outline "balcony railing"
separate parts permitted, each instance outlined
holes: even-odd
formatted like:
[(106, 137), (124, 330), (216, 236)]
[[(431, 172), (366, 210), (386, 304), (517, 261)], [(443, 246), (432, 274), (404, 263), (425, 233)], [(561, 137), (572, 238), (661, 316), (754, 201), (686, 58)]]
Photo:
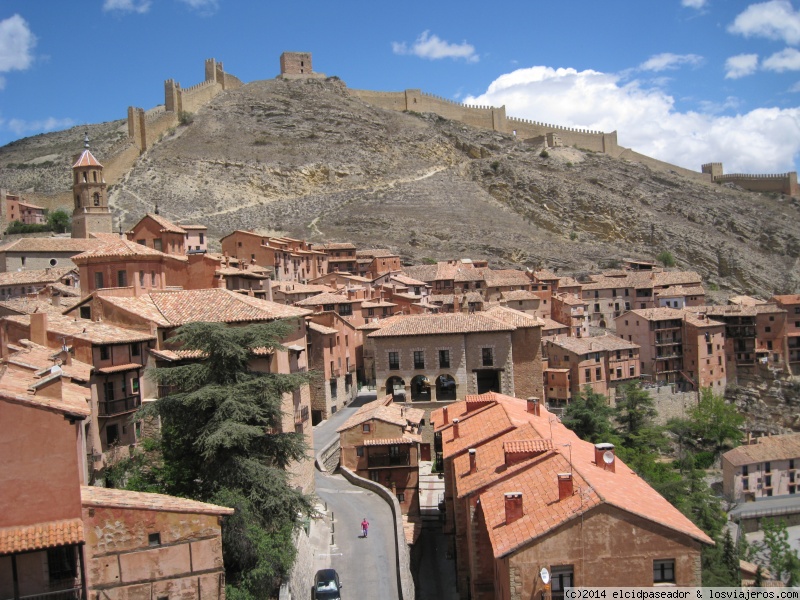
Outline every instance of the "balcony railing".
[(141, 400), (139, 395), (134, 395), (112, 400), (106, 400), (98, 402), (99, 416), (113, 416), (122, 414), (136, 410), (141, 405)]
[(406, 453), (402, 454), (391, 455), (387, 454), (377, 455), (368, 455), (368, 468), (390, 467), (399, 466), (410, 466), (410, 454)]
[(73, 588), (30, 595), (20, 596), (20, 600), (83, 600), (82, 588), (78, 587)]

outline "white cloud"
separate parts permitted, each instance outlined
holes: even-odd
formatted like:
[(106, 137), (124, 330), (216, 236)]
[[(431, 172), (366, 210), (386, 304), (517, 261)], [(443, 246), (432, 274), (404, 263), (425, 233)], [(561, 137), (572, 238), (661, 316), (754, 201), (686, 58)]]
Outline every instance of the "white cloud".
[(6, 72), (12, 70), (25, 70), (33, 63), (32, 51), (36, 43), (36, 38), (30, 30), (27, 23), (18, 13), (0, 22), (0, 72)]
[(202, 15), (208, 16), (213, 14), (218, 10), (219, 6), (218, 0), (179, 0)]
[(50, 131), (61, 130), (71, 127), (76, 124), (72, 119), (66, 118), (61, 119), (51, 117), (34, 121), (27, 121), (19, 119), (11, 119), (0, 122), (3, 128), (11, 131), (18, 137), (23, 137), (27, 135)]
[(800, 51), (793, 48), (787, 48), (782, 51), (774, 54), (766, 59), (762, 62), (762, 68), (769, 70), (780, 72), (789, 70), (793, 71), (800, 70)]
[(800, 154), (800, 108), (783, 109), (764, 108), (733, 116), (724, 116), (700, 111), (678, 112), (672, 97), (660, 89), (644, 87), (639, 81), (624, 82), (619, 76), (593, 71), (536, 66), (507, 73), (496, 79), (482, 96), (464, 98), (467, 104), (505, 106), (508, 115), (562, 126), (607, 131), (617, 131), (620, 145), (671, 163), (698, 171), (702, 163), (724, 161), (726, 172), (780, 172), (794, 169), (795, 158)]
[(694, 54), (678, 55), (671, 53), (662, 53), (653, 56), (639, 66), (639, 70), (654, 71), (673, 70), (678, 68), (682, 65), (686, 64), (694, 66), (700, 65), (703, 61), (702, 57)]
[(697, 9), (701, 9), (705, 7), (707, 3), (707, 0), (682, 0), (681, 2), (682, 6)]
[(737, 79), (755, 73), (758, 67), (758, 54), (742, 54), (730, 57), (726, 60), (725, 67), (726, 72), (725, 79)]
[(105, 0), (103, 6), (103, 11), (109, 11), (132, 12), (143, 14), (148, 12), (151, 6), (151, 0)]
[(465, 41), (460, 44), (453, 44), (441, 39), (437, 35), (432, 34), (428, 31), (424, 31), (410, 47), (404, 42), (393, 42), (392, 46), (394, 54), (407, 55), (411, 55), (432, 60), (447, 58), (460, 59), (464, 59), (469, 62), (477, 62), (480, 58), (475, 52), (475, 47)]
[(746, 37), (764, 37), (770, 39), (783, 41), (789, 44), (795, 44), (800, 43), (800, 11), (795, 11), (791, 3), (787, 0), (769, 0), (771, 1), (751, 5), (738, 15), (728, 29), (730, 33), (740, 34)]

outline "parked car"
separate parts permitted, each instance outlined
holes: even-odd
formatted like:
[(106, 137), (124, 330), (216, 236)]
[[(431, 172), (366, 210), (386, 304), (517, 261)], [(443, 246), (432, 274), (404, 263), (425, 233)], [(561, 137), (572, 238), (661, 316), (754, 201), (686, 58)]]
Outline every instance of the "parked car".
[(341, 600), (340, 591), (343, 586), (335, 569), (323, 569), (316, 572), (314, 583), (314, 596), (315, 600)]

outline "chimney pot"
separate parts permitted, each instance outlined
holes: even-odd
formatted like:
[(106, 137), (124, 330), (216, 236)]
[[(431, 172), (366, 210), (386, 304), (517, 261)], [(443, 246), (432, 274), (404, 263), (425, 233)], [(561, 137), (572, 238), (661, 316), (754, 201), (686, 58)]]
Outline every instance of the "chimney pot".
[(469, 474), (473, 474), (477, 471), (476, 450), (472, 448), (468, 450), (469, 456)]
[(538, 397), (529, 397), (527, 400), (527, 412), (535, 415), (536, 416), (540, 416), (540, 403)]
[(448, 408), (446, 405), (443, 409), (443, 424), (447, 424), (449, 423), (448, 416)]
[(609, 443), (600, 443), (595, 445), (595, 461), (596, 465), (606, 471), (615, 472), (615, 454), (614, 445)]
[(557, 474), (558, 481), (559, 501), (567, 499), (573, 495), (573, 483), (572, 472), (568, 473), (561, 473)]
[(521, 492), (509, 492), (504, 494), (505, 500), (505, 505), (506, 525), (508, 525), (519, 519), (523, 516), (523, 500)]
[(453, 439), (458, 439), (459, 437), (459, 419), (453, 419)]

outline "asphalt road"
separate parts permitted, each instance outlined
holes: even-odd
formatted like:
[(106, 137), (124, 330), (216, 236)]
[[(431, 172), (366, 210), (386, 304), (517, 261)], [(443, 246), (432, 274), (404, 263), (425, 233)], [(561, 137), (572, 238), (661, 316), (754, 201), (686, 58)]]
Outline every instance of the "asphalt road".
[[(329, 512), (333, 512), (334, 545), (329, 549), (330, 566), (338, 571), (342, 585), (342, 597), (346, 600), (398, 600), (396, 568), (396, 551), (392, 513), (385, 501), (375, 494), (351, 484), (340, 475), (327, 475), (317, 471), (315, 475), (316, 494), (327, 506)], [(375, 399), (375, 393), (367, 393), (359, 396), (357, 400), (314, 428), (314, 448), (317, 453), (339, 435), (335, 431), (363, 404)], [(370, 524), (368, 538), (361, 538), (360, 524), (365, 516)]]

